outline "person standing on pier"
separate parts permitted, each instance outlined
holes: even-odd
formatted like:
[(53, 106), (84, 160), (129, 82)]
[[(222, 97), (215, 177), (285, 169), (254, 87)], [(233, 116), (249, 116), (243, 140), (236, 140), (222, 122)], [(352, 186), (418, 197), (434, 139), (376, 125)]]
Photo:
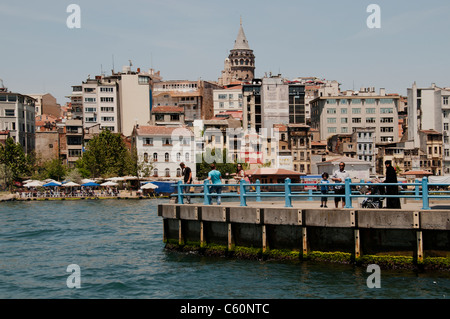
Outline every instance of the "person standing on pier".
[[(321, 184), (320, 189), (322, 194), (324, 195), (328, 194), (328, 190), (329, 188), (328, 184), (331, 182), (328, 180), (329, 174), (326, 172), (325, 171), (322, 175), (322, 179), (320, 183)], [(320, 207), (324, 207), (327, 208), (327, 198), (326, 196), (322, 196), (321, 199), (321, 203)]]
[[(184, 176), (184, 184), (192, 184), (192, 172), (190, 168), (191, 167), (187, 167), (183, 162), (179, 164), (182, 170), (182, 176)], [(186, 193), (190, 193), (190, 186), (187, 186), (183, 187), (183, 192)], [(190, 196), (186, 196), (186, 202), (187, 204), (191, 204), (191, 198)]]
[[(396, 172), (395, 168), (392, 166), (392, 162), (390, 160), (386, 160), (388, 161), (385, 161), (386, 171), (386, 178), (383, 183), (398, 183)], [(400, 198), (396, 197), (386, 197), (387, 201), (386, 202), (386, 208), (401, 208)], [(398, 185), (390, 185), (386, 186), (386, 195), (399, 195), (399, 192)]]
[(216, 170), (216, 167), (214, 163), (210, 165), (211, 169), (211, 170), (208, 174), (208, 180), (210, 180), (213, 185), (216, 185), (211, 187), (211, 193), (217, 193), (217, 205), (221, 205), (221, 196), (222, 186), (217, 186), (217, 183), (218, 184), (222, 184), (220, 171)]
[[(339, 170), (336, 170), (333, 175), (331, 179), (336, 183), (344, 183), (346, 178), (349, 178), (349, 174), (345, 169), (345, 163), (340, 161), (339, 166)], [(338, 185), (336, 186), (335, 187), (335, 194), (338, 195), (345, 195), (345, 187), (342, 185)], [(345, 203), (345, 197), (343, 196), (336, 196), (335, 199), (335, 207), (338, 208), (338, 204), (342, 199), (342, 206), (344, 209)]]

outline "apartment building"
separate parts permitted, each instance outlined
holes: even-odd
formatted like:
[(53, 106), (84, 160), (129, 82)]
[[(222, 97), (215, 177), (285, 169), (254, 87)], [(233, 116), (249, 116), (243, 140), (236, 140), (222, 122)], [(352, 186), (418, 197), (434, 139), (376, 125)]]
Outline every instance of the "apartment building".
[(56, 98), (51, 95), (52, 94), (47, 93), (45, 94), (27, 94), (31, 97), (35, 99), (35, 115), (37, 116), (45, 114), (51, 115), (57, 118), (61, 118), (61, 105), (58, 104)]
[(310, 102), (316, 98), (320, 96), (334, 96), (339, 95), (340, 91), (338, 82), (334, 80), (330, 80), (322, 79), (315, 77), (299, 77), (293, 79), (292, 83), (300, 84), (305, 86), (305, 99), (304, 103), (305, 107), (305, 114), (306, 124), (309, 124), (311, 117), (311, 109)]
[(233, 86), (228, 88), (220, 89), (216, 89), (213, 91), (214, 107), (214, 116), (220, 113), (225, 112), (229, 112), (242, 111), (243, 105), (243, 98), (242, 85), (237, 86)]
[(301, 173), (310, 174), (311, 172), (311, 138), (310, 127), (306, 125), (302, 124), (287, 124), (288, 134), (289, 148), (291, 151), (293, 163), (293, 170)]
[(374, 89), (369, 89), (362, 92), (348, 91), (336, 96), (325, 96), (319, 97), (311, 101), (311, 126), (320, 131), (320, 140), (326, 140), (331, 136), (337, 134), (351, 134), (359, 129), (371, 127), (375, 128), (375, 143), (382, 143), (397, 142), (399, 138), (398, 113), (398, 108), (400, 96), (396, 94), (386, 94), (384, 89), (380, 89), (380, 94), (375, 93)]
[(95, 79), (88, 79), (82, 83), (83, 122), (84, 129), (100, 124), (101, 128), (109, 130), (115, 133), (119, 132), (120, 128), (119, 107), (118, 79), (109, 77), (96, 76)]
[[(450, 175), (450, 132), (449, 128), (450, 124), (450, 88), (443, 88), (437, 87), (434, 83), (429, 87), (419, 88), (415, 82), (411, 88), (407, 88), (408, 100), (407, 104), (408, 114), (408, 140), (412, 142), (415, 148), (420, 148), (424, 144), (420, 137), (421, 132), (428, 131), (435, 131), (442, 134), (442, 174)], [(438, 165), (431, 169), (439, 171)]]
[(196, 177), (195, 150), (194, 136), (191, 130), (185, 127), (142, 126), (138, 125), (133, 129), (132, 138), (132, 142), (137, 151), (139, 163), (143, 163), (151, 166), (151, 170), (150, 177), (160, 180), (172, 180), (180, 178), (182, 173), (179, 164), (183, 161), (192, 171), (193, 177)]
[(258, 130), (262, 128), (272, 128), (277, 124), (306, 124), (305, 105), (305, 86), (301, 84), (289, 82), (282, 78), (280, 74), (276, 76), (265, 77), (262, 79), (254, 79), (251, 83), (243, 84), (243, 127)]
[(25, 153), (30, 153), (35, 150), (35, 100), (30, 96), (8, 91), (6, 88), (0, 88), (0, 131), (9, 131), (9, 135), (17, 142), (21, 144)]

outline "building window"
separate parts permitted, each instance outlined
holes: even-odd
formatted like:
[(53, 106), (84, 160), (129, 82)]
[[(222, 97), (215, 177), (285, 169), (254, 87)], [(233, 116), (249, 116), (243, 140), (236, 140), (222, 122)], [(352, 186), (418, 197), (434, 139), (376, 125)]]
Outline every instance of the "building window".
[(144, 153), (144, 162), (148, 162), (148, 153)]
[(449, 103), (448, 104), (449, 100), (449, 97), (448, 96), (444, 96), (443, 99), (443, 105), (448, 105)]
[(15, 115), (15, 110), (13, 109), (5, 109), (5, 116), (12, 117), (16, 116)]
[(114, 98), (112, 97), (100, 97), (100, 102), (103, 102), (110, 103), (114, 102)]
[(374, 108), (366, 108), (366, 114), (375, 114), (376, 113), (376, 109)]
[(153, 138), (144, 138), (144, 145), (153, 145)]
[(185, 155), (185, 161), (188, 162), (190, 161), (190, 155), (191, 154), (187, 153)]
[(165, 177), (170, 177), (170, 170), (171, 169), (167, 168), (165, 170)]
[(181, 177), (181, 168), (177, 168), (177, 172), (176, 175), (177, 177)]
[(181, 153), (178, 152), (176, 155), (177, 162), (181, 161)]
[(163, 145), (166, 146), (171, 146), (172, 144), (171, 138), (163, 138)]
[(444, 123), (444, 129), (445, 131), (449, 130), (449, 124), (448, 123)]
[(361, 118), (352, 118), (352, 123), (361, 123)]
[(158, 170), (156, 167), (153, 171), (153, 175), (154, 177), (158, 177)]
[(158, 161), (158, 154), (157, 153), (153, 153), (153, 161), (156, 162)]
[(334, 108), (331, 108), (327, 109), (327, 114), (336, 114), (336, 109)]
[(361, 108), (352, 108), (352, 114), (361, 114)]
[(336, 133), (336, 127), (328, 127), (328, 133)]
[(165, 161), (168, 162), (169, 162), (170, 156), (169, 158), (169, 153), (165, 153)]

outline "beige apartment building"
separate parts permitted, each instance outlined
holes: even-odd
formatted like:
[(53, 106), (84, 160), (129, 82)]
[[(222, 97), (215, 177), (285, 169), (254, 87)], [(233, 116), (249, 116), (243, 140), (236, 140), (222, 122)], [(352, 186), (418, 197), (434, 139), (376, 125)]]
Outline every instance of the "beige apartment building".
[(325, 96), (319, 97), (311, 101), (311, 126), (320, 131), (320, 140), (325, 140), (336, 134), (351, 134), (359, 129), (374, 127), (375, 143), (390, 143), (399, 141), (398, 108), (400, 96), (396, 94), (386, 94), (384, 89), (380, 89), (379, 95), (372, 88), (361, 92), (348, 91), (336, 96)]

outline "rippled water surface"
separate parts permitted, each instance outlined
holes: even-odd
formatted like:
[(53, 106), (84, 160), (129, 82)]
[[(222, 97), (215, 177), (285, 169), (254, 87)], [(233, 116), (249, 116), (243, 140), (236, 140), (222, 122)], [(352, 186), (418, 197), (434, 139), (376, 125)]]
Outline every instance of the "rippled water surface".
[[(408, 271), (381, 271), (381, 289), (369, 289), (365, 283), (369, 274), (362, 268), (345, 265), (305, 263), (288, 263), (269, 261), (253, 261), (206, 257), (186, 253), (166, 252), (162, 240), (162, 220), (157, 215), (157, 205), (168, 200), (80, 200), (72, 201), (8, 202), (0, 203), (0, 298), (156, 298), (160, 299), (189, 298), (355, 298), (450, 298), (450, 275), (436, 272), (418, 274)], [(81, 289), (70, 289), (65, 282), (71, 274), (65, 270), (72, 264), (79, 265), (81, 272)]]

